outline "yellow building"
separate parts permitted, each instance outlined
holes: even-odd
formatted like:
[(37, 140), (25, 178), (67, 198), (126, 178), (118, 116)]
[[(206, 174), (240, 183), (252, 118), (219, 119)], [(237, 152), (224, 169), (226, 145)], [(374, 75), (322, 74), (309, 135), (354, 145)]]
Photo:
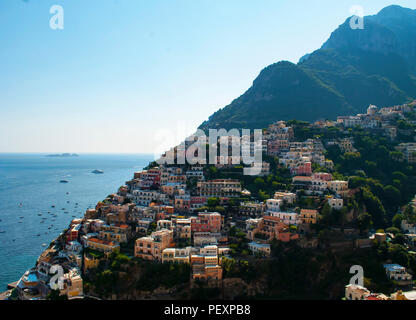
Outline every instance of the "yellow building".
[(391, 295), (391, 299), (394, 300), (416, 300), (416, 290), (405, 292), (404, 292), (401, 290), (400, 290), (395, 293)]

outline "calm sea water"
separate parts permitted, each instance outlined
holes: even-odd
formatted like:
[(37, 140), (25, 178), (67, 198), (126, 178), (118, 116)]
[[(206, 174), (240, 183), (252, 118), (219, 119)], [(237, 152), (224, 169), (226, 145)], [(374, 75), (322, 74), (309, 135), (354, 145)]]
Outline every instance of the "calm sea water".
[[(152, 155), (81, 155), (77, 157), (65, 158), (47, 157), (43, 154), (0, 154), (0, 291), (6, 288), (7, 283), (15, 281), (29, 268), (33, 267), (39, 255), (44, 249), (43, 244), (48, 244), (61, 233), (75, 217), (82, 217), (87, 208), (95, 207), (96, 202), (104, 199), (108, 194), (113, 193), (128, 180), (132, 178), (134, 172), (141, 169), (154, 159)], [(97, 169), (103, 170), (105, 174), (93, 174), (91, 171)], [(67, 184), (59, 183), (62, 179), (69, 180)], [(55, 208), (50, 207), (55, 204)]]

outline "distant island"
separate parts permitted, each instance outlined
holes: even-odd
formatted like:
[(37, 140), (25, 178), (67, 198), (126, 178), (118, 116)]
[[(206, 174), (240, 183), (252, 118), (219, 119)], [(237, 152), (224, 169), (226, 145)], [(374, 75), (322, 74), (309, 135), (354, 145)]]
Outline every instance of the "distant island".
[(49, 157), (78, 157), (78, 154), (74, 153), (70, 154), (72, 153), (62, 153), (60, 154), (51, 154), (46, 156)]

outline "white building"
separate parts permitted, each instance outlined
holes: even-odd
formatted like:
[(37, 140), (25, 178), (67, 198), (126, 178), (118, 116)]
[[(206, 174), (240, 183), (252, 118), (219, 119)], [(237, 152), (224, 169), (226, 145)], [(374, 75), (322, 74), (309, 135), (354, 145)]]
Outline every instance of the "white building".
[(343, 205), (343, 199), (339, 198), (330, 198), (329, 200), (328, 198), (328, 203), (331, 208), (334, 209), (338, 210), (342, 209)]
[(291, 225), (297, 225), (301, 223), (301, 220), (298, 213), (292, 212), (275, 212), (271, 213), (271, 216), (276, 217), (278, 217), (284, 224)]
[(266, 211), (269, 212), (278, 212), (280, 211), (280, 207), (283, 201), (279, 199), (269, 199), (267, 200), (266, 201)]

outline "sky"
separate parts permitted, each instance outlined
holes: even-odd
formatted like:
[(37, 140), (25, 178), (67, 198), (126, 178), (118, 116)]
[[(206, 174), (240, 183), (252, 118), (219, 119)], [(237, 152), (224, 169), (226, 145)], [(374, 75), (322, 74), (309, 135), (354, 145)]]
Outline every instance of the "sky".
[[(156, 153), (179, 142), (193, 131), (215, 111), (227, 105), (246, 91), (263, 68), (282, 59), (296, 63), (300, 57), (317, 49), (327, 40), (331, 33), (351, 15), (350, 8), (355, 5), (363, 6), (365, 15), (375, 14), (385, 6), (395, 4), (415, 9), (414, 0), (403, 1), (365, 0), (315, 0), (62, 0), (0, 0), (0, 152), (20, 152), (133, 153)], [(52, 29), (50, 7), (60, 5), (64, 11), (63, 29)]]

